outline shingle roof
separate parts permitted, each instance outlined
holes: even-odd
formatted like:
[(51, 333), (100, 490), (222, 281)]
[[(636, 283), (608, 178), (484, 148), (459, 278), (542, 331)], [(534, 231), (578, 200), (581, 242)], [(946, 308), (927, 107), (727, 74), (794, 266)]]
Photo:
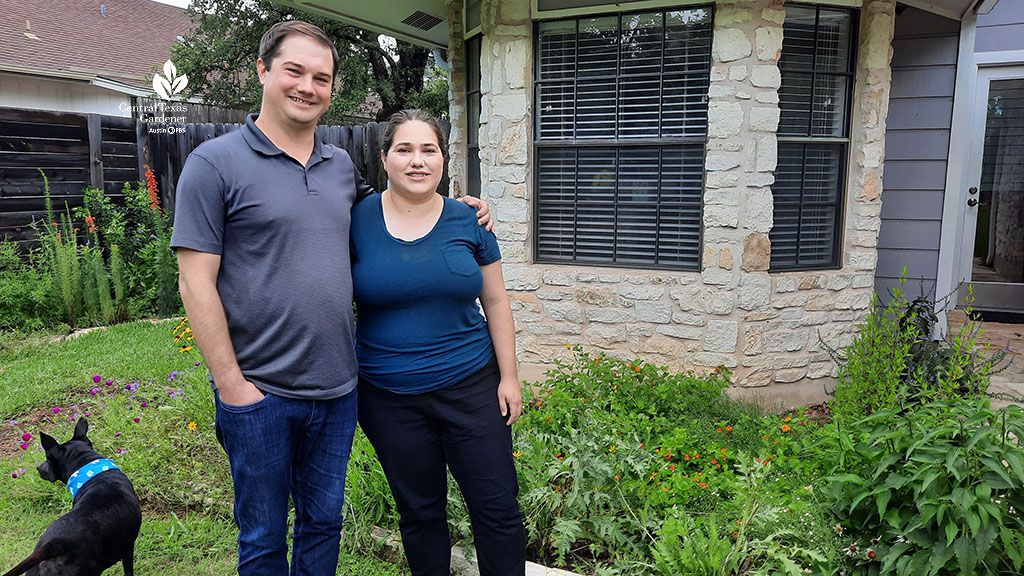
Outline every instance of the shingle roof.
[(192, 25), (184, 9), (147, 0), (0, 0), (0, 65), (22, 66), (58, 71), (84, 72), (143, 88), (151, 85), (145, 81), (170, 58), (170, 47), (176, 43), (179, 35), (184, 36)]

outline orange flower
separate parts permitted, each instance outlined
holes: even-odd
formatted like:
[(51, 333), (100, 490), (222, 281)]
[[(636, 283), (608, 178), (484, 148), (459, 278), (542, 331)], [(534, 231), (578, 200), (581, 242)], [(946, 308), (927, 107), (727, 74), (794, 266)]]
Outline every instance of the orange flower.
[(790, 426), (787, 424), (783, 424), (781, 427), (781, 431), (785, 433), (789, 432), (790, 430)]
[(639, 366), (634, 366), (633, 368), (634, 372), (639, 372), (641, 371), (641, 367)]
[(722, 427), (718, 427), (716, 430), (717, 433), (721, 434), (723, 432), (723, 428)]
[(739, 534), (739, 532), (737, 531), (733, 531), (732, 535), (733, 539), (737, 539)]
[(700, 456), (700, 454), (699, 453), (695, 453), (694, 458), (694, 459), (698, 459)]
[(669, 468), (672, 472), (673, 471), (676, 469), (675, 465), (670, 465)]
[(787, 416), (784, 420), (784, 422), (788, 423), (789, 422), (793, 419), (791, 417)]
[(700, 488), (705, 489), (707, 488), (707, 484), (704, 482), (700, 482), (699, 485)]
[(687, 454), (683, 456), (685, 461), (690, 461), (690, 456), (691, 455)]
[(711, 462), (713, 466), (718, 464), (718, 460), (716, 458), (712, 458)]
[(615, 481), (619, 481), (620, 477), (619, 475), (615, 475), (614, 477)]
[(144, 164), (145, 174), (149, 194), (150, 206), (154, 214), (161, 214), (160, 203), (157, 184), (154, 172), (147, 164)]
[(731, 432), (733, 429), (734, 428), (730, 425), (729, 425), (725, 428), (726, 432)]

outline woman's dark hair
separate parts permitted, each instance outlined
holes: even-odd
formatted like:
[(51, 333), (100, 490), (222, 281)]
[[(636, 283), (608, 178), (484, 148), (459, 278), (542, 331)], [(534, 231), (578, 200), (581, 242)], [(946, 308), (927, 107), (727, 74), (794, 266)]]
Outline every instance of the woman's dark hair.
[(411, 121), (420, 121), (426, 123), (434, 132), (437, 138), (438, 144), (443, 156), (447, 157), (448, 150), (447, 137), (439, 123), (432, 115), (425, 111), (420, 109), (406, 109), (395, 113), (389, 118), (383, 134), (381, 149), (386, 155), (392, 146), (395, 134), (400, 126)]
[(313, 39), (330, 49), (332, 56), (332, 80), (337, 74), (340, 57), (335, 45), (323, 30), (317, 26), (301, 20), (290, 20), (276, 23), (264, 33), (261, 39), (259, 49), (259, 57), (269, 71), (273, 61), (279, 53), (280, 46), (284, 39), (293, 34), (301, 34)]

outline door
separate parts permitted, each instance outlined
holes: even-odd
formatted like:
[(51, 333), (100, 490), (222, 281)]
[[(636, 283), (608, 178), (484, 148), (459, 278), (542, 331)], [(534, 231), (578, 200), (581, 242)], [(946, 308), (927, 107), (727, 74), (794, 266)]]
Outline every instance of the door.
[[(961, 277), (972, 285), (975, 299), (973, 307), (980, 310), (1024, 312), (1024, 66), (980, 68), (971, 121), (970, 152), (967, 165), (968, 187), (965, 196), (964, 245), (961, 260)], [(966, 287), (959, 289), (960, 304), (964, 306), (968, 293)]]

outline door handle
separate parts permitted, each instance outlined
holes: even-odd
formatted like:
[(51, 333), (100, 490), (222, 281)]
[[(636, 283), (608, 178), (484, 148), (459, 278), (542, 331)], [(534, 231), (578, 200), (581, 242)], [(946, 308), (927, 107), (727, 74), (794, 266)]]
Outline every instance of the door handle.
[(967, 205), (970, 207), (974, 207), (978, 205), (979, 201), (975, 198), (971, 198), (967, 200)]

